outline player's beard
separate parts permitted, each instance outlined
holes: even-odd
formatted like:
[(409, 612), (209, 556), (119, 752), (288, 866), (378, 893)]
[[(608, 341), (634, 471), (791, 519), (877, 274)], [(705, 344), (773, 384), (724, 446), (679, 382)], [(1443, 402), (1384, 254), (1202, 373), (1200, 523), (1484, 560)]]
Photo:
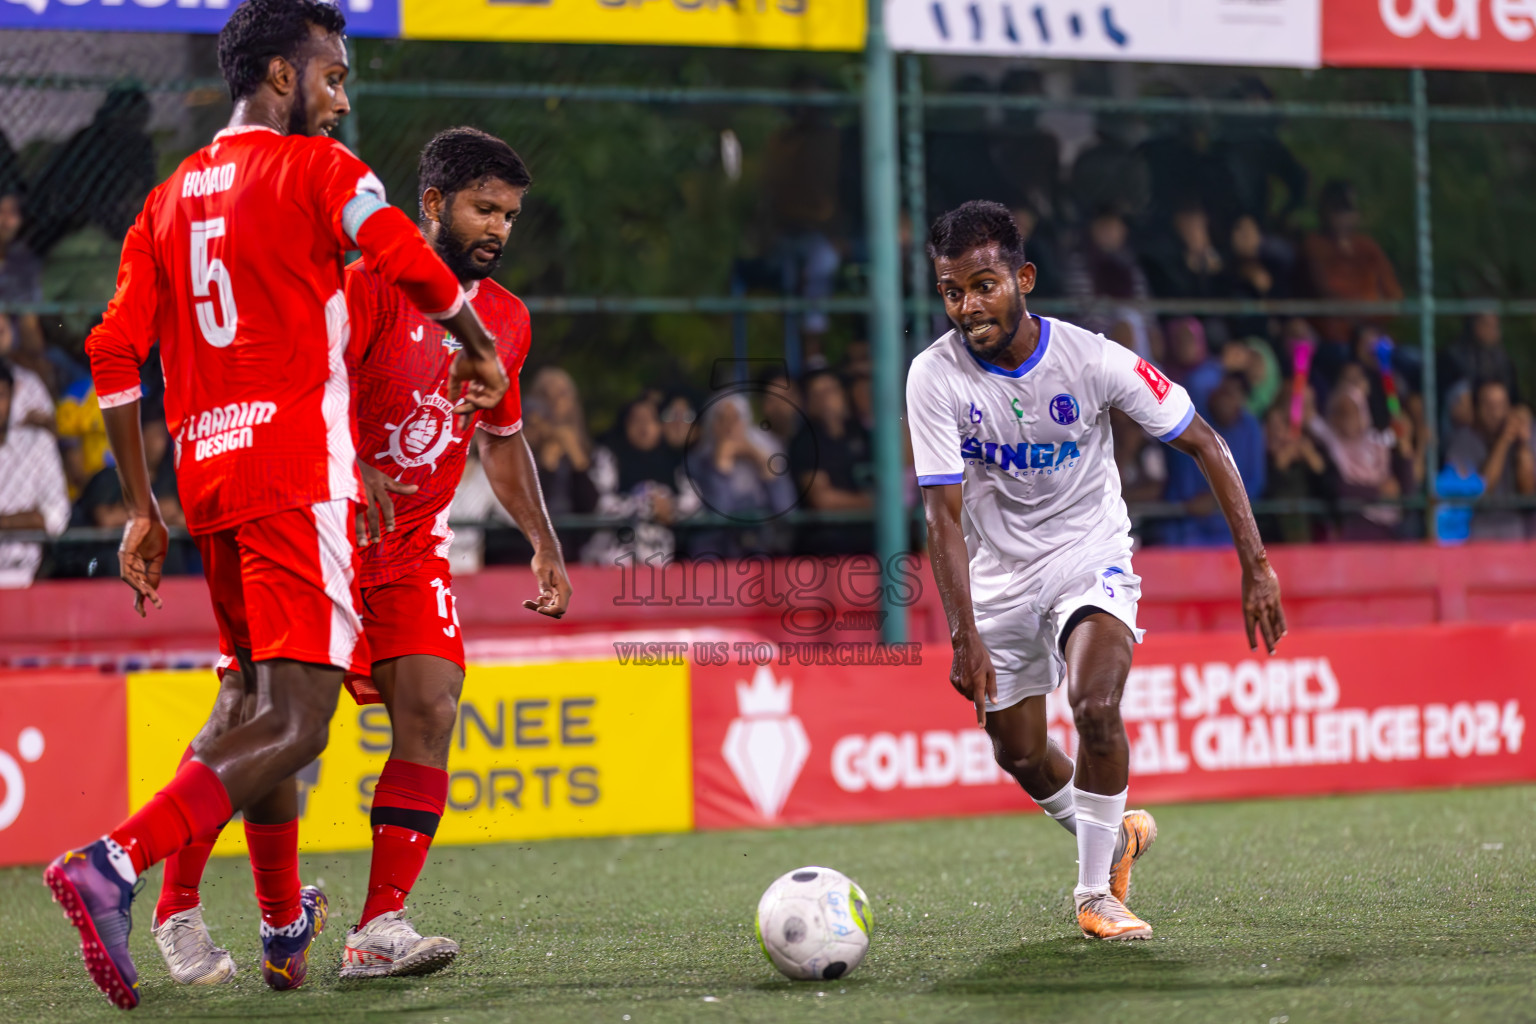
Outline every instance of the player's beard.
[(478, 239), (466, 247), (458, 242), (453, 232), (451, 210), (452, 196), (444, 204), (440, 217), (438, 229), (433, 240), (434, 248), (449, 268), (461, 282), (481, 280), (492, 276), (499, 267), (504, 250), (498, 250), (497, 254), (490, 262), (483, 265), (476, 262), (472, 254), (486, 239)]
[(972, 341), (963, 324), (957, 324), (963, 341), (976, 357), (989, 362), (994, 361), (1012, 345), (1024, 320), (1024, 308), (1022, 296), (1015, 281), (1012, 286), (1008, 310), (1005, 317), (994, 320), (999, 329), (991, 342), (978, 344)]

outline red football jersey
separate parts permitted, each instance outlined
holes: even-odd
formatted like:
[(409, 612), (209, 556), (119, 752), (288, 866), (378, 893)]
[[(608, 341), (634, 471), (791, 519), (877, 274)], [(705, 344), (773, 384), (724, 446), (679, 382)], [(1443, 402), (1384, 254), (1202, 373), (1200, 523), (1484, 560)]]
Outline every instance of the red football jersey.
[(362, 551), (360, 583), (364, 587), (383, 585), (413, 572), (432, 553), (446, 558), (452, 534), (448, 526), (449, 508), (460, 481), (476, 427), (504, 437), (517, 432), (523, 422), (517, 378), (531, 344), (530, 316), (524, 304), (508, 290), (487, 278), (466, 293), (496, 345), (511, 385), (496, 407), (475, 415), (466, 434), (456, 434), (447, 387), (450, 365), (460, 345), (437, 323), (423, 316), (398, 289), (367, 268), (365, 259), (348, 266), (346, 288), (351, 320), (360, 457), (395, 480), (420, 487), (413, 495), (394, 495), (396, 529)]
[(344, 284), (344, 254), (357, 244), (366, 252), (389, 250), (431, 283), (415, 294), (450, 314), (461, 289), (413, 228), (417, 245), (401, 234), (405, 216), (387, 205), (379, 179), (341, 144), (328, 138), (288, 135), (253, 126), (225, 129), (152, 192), (124, 242), (116, 295), (88, 344), (100, 404), (106, 409), (140, 398), (139, 368), (158, 337), (165, 374), (167, 424), (175, 440), (179, 490), (189, 527), (195, 534), (215, 531), (286, 509), (339, 499), (359, 499), (347, 363), (349, 329)]

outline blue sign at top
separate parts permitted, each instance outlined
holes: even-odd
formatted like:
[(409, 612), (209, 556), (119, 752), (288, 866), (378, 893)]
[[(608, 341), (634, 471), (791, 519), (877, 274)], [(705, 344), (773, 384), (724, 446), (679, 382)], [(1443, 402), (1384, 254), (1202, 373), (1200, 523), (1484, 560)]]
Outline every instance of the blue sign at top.
[[(69, 29), (99, 31), (130, 31), (217, 34), (239, 0), (0, 0), (0, 29)], [(338, 0), (347, 18), (347, 34), (357, 36), (398, 37), (401, 23), (399, 0)]]

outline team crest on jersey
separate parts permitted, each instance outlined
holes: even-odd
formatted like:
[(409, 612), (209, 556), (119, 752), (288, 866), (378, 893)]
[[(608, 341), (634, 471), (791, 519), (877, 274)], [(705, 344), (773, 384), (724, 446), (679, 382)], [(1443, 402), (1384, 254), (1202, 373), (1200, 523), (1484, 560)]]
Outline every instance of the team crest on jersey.
[(1077, 400), (1070, 394), (1062, 393), (1053, 397), (1050, 403), (1050, 416), (1058, 425), (1069, 425), (1077, 421), (1079, 417), (1079, 406)]
[(427, 464), (435, 472), (437, 461), (450, 445), (459, 441), (452, 431), (452, 403), (436, 393), (423, 397), (418, 391), (412, 391), (418, 407), (401, 424), (385, 423), (386, 428), (391, 431), (388, 449), (377, 454), (375, 458), (390, 458), (403, 468), (414, 468)]

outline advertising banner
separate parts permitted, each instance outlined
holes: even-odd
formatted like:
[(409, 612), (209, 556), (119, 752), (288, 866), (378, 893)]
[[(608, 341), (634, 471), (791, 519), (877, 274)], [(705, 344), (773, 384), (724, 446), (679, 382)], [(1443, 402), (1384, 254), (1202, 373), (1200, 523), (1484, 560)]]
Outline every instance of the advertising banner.
[(125, 714), (122, 677), (84, 670), (0, 674), (0, 864), (31, 863), (48, 861), (70, 847), (90, 841), (116, 825), (128, 812), (128, 788), (122, 769), (126, 761)]
[(407, 38), (476, 40), (685, 45), (857, 51), (864, 47), (866, 27), (864, 0), (615, 0), (402, 0), (402, 33)]
[[(1250, 653), (1242, 635), (1152, 635), (1138, 650), (1121, 708), (1130, 739), (1132, 801), (1158, 802), (1296, 795), (1536, 780), (1536, 747), (1523, 739), (1534, 679), (1529, 654), (1536, 645), (1536, 624), (1292, 632), (1275, 658)], [(694, 668), (695, 822), (700, 828), (841, 822), (1033, 809), (1017, 784), (994, 765), (988, 736), (975, 725), (974, 709), (948, 685), (949, 648), (926, 645), (920, 665), (868, 668), (768, 664)], [(1071, 754), (1077, 744), (1064, 691), (1049, 697), (1050, 734)]]
[(1412, 67), (1527, 72), (1536, 70), (1536, 0), (1325, 0), (1322, 25), (1322, 52), (1324, 63), (1337, 66)]
[(1101, 60), (1310, 67), (1319, 66), (1319, 0), (1109, 0), (1089, 5), (1073, 0), (885, 0), (885, 20), (893, 48), (921, 52)]
[[(221, 29), (238, 0), (130, 0), (7, 0), (0, 4), (0, 29), (62, 29), (216, 34)], [(339, 0), (347, 19), (347, 31), (351, 36), (398, 37), (400, 27), (399, 0)]]
[[(560, 837), (687, 831), (692, 825), (687, 666), (618, 666), (611, 661), (469, 668), (450, 755), (448, 807), (434, 842), (459, 844)], [(310, 851), (365, 849), (370, 845), (369, 813), (372, 791), (389, 751), (391, 735), (387, 713), (381, 705), (357, 706), (343, 693), (324, 755), (300, 773), (301, 846)], [(128, 677), (129, 800), (139, 807), (170, 778), (182, 753), (207, 716), (217, 684), (212, 673), (139, 673)], [(217, 853), (244, 851), (243, 828), (230, 827), (221, 838)]]

